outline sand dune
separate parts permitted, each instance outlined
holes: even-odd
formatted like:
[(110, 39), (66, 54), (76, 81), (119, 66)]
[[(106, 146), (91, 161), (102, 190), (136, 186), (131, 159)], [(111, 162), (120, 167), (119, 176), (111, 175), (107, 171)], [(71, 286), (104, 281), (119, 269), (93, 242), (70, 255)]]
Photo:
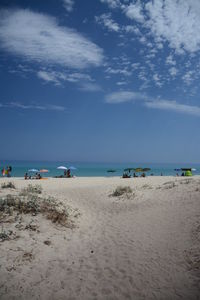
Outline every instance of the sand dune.
[[(0, 299), (130, 299), (199, 299), (200, 289), (199, 279), (200, 269), (200, 177), (196, 176), (191, 179), (170, 177), (156, 177), (125, 179), (117, 178), (87, 178), (35, 180), (27, 181), (18, 178), (10, 180), (0, 178), (0, 183), (11, 181), (15, 184), (16, 190), (0, 189), (0, 198), (9, 193), (17, 194), (21, 189), (29, 184), (39, 184), (43, 187), (42, 197), (52, 196), (72, 208), (69, 216), (72, 226), (64, 227), (52, 222), (40, 214), (33, 216), (24, 214), (11, 222), (6, 223), (1, 219), (1, 231), (7, 233), (12, 230), (9, 240), (0, 241)], [(132, 192), (116, 197), (110, 195), (119, 186), (131, 186)]]

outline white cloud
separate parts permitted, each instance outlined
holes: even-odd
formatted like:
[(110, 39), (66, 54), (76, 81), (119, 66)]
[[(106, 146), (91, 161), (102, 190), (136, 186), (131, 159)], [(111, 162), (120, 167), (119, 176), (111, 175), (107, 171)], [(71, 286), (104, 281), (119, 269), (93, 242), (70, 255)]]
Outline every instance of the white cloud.
[(65, 111), (66, 109), (65, 107), (57, 105), (47, 104), (43, 105), (33, 104), (25, 104), (18, 102), (9, 102), (11, 103), (1, 104), (0, 102), (0, 107), (11, 108), (16, 108), (26, 110), (38, 110), (45, 111), (49, 110), (56, 111)]
[(117, 8), (121, 6), (120, 0), (99, 0), (103, 3), (104, 3), (108, 4), (110, 8)]
[(188, 85), (190, 85), (194, 79), (194, 71), (190, 71), (192, 70), (188, 71), (182, 76), (183, 81)]
[(146, 99), (146, 96), (143, 94), (135, 92), (127, 91), (117, 91), (119, 92), (114, 92), (107, 95), (106, 95), (105, 99), (107, 103), (115, 104), (127, 102), (131, 102), (137, 100), (142, 100)]
[[(185, 52), (193, 53), (200, 50), (200, 30), (199, 32), (200, 24), (200, 0), (148, 0), (144, 2), (143, 0), (138, 0), (128, 5), (120, 6), (124, 14), (130, 19), (134, 21), (139, 22), (144, 29), (148, 30), (147, 34), (151, 34), (154, 38), (158, 49), (163, 49), (163, 42), (167, 42), (169, 46), (179, 54), (183, 54)], [(127, 27), (127, 32), (131, 32), (131, 28)], [(171, 64), (173, 64), (173, 60), (171, 60)], [(169, 65), (170, 61), (168, 61)]]
[(169, 55), (166, 59), (166, 64), (169, 65), (175, 66), (176, 65), (176, 61), (173, 59), (172, 55)]
[(38, 78), (40, 78), (47, 82), (53, 82), (57, 85), (60, 85), (60, 83), (55, 73), (53, 72), (39, 71), (37, 74)]
[(173, 67), (169, 69), (169, 72), (173, 78), (174, 77), (176, 76), (178, 72), (177, 68)]
[(90, 75), (82, 73), (68, 73), (42, 70), (38, 72), (37, 73), (38, 78), (42, 79), (43, 80), (47, 83), (51, 82), (58, 86), (64, 84), (62, 83), (68, 81), (66, 82), (74, 83), (78, 84), (80, 90), (92, 92), (99, 91), (103, 90), (102, 89), (99, 85), (94, 82)]
[(56, 19), (47, 15), (33, 12), (29, 10), (17, 9), (19, 10), (0, 10), (0, 47), (12, 54), (20, 56), (27, 60), (45, 64), (58, 64), (67, 67), (80, 69), (89, 67), (90, 66), (100, 66), (103, 62), (103, 50), (86, 38), (74, 30), (58, 25)]
[(150, 1), (146, 4), (145, 8), (149, 18), (145, 25), (149, 28), (151, 32), (157, 40), (164, 41), (168, 41), (170, 47), (174, 49), (179, 53), (183, 53), (183, 51), (194, 52), (200, 50), (200, 34), (199, 30), (200, 26), (200, 1), (198, 0), (155, 0), (154, 2)]
[(98, 84), (91, 82), (84, 82), (80, 84), (80, 90), (88, 92), (95, 92), (102, 91), (102, 89)]
[(141, 1), (138, 1), (134, 4), (130, 4), (130, 5), (126, 7), (125, 12), (126, 16), (131, 19), (141, 23), (145, 21), (144, 16), (142, 10), (142, 6), (140, 2)]
[(145, 102), (145, 106), (149, 108), (159, 109), (164, 110), (174, 111), (175, 112), (188, 114), (198, 116), (200, 116), (200, 107), (196, 106), (192, 106), (183, 104), (180, 104), (175, 101), (161, 100), (154, 100), (156, 101), (151, 101)]
[(111, 67), (108, 67), (105, 72), (111, 74), (120, 74), (126, 76), (131, 76), (132, 74), (133, 73), (126, 68), (122, 69), (115, 69)]
[(69, 12), (71, 12), (73, 9), (74, 4), (74, 0), (61, 0), (63, 1), (63, 5), (65, 9)]
[(157, 73), (153, 75), (153, 79), (156, 85), (160, 87), (163, 85), (160, 80), (161, 80), (158, 74)]
[(103, 14), (100, 16), (95, 16), (95, 21), (99, 24), (103, 25), (104, 27), (108, 28), (109, 31), (113, 31), (118, 32), (120, 29), (119, 25), (115, 22), (112, 20), (111, 15), (110, 13), (106, 13), (108, 14)]

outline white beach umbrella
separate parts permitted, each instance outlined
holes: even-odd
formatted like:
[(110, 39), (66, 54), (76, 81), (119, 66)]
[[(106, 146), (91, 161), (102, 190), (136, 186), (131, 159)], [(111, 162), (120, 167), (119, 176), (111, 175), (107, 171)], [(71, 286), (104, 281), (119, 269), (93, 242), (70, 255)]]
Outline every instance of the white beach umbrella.
[(32, 172), (39, 172), (39, 170), (35, 169), (30, 169), (27, 171)]
[(56, 167), (58, 168), (56, 169), (67, 170), (67, 167), (63, 166), (59, 166), (60, 167)]

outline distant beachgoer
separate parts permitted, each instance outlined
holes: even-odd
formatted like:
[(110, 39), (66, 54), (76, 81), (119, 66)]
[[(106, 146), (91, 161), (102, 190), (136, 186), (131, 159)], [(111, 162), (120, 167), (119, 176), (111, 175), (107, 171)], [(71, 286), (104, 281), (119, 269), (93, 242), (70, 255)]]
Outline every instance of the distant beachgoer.
[(41, 179), (42, 178), (39, 172), (38, 174), (37, 172), (36, 179)]
[(69, 168), (67, 171), (67, 177), (70, 178), (71, 176), (71, 172)]
[(68, 175), (67, 174), (67, 171), (65, 169), (64, 171), (64, 176)]
[(5, 176), (5, 168), (3, 167), (2, 171), (0, 172), (2, 172), (2, 176)]
[(133, 177), (138, 177), (135, 172), (133, 175)]
[(184, 172), (182, 172), (181, 176), (185, 176)]
[(163, 173), (161, 171), (161, 176), (163, 176)]
[(176, 176), (179, 176), (179, 173), (176, 173)]
[(24, 175), (24, 179), (27, 180), (28, 178), (28, 173), (25, 173)]
[(6, 170), (7, 172), (7, 177), (11, 177), (10, 171), (10, 167), (8, 165)]

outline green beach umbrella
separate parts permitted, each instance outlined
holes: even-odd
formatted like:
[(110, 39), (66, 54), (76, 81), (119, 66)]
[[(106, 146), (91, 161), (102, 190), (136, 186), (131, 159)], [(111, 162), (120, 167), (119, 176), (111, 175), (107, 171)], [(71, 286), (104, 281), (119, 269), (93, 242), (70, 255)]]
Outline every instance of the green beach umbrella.
[(143, 172), (147, 172), (151, 170), (150, 168), (143, 168)]
[(143, 172), (143, 168), (135, 168), (134, 171), (137, 172)]

